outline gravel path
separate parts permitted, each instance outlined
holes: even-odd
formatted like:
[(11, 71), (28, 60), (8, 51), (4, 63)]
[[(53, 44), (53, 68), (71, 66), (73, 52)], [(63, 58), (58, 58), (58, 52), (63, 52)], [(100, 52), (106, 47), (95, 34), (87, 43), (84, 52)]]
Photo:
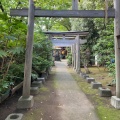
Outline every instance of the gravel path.
[(61, 61), (63, 62), (55, 62), (55, 68), (52, 70), (56, 72), (55, 76), (57, 89), (57, 93), (59, 102), (60, 103), (59, 106), (61, 109), (60, 113), (59, 114), (61, 118), (59, 119), (62, 120), (99, 120), (95, 112), (94, 106), (91, 103), (87, 98), (84, 93), (80, 90), (74, 79), (68, 71), (67, 69), (67, 65), (65, 60)]

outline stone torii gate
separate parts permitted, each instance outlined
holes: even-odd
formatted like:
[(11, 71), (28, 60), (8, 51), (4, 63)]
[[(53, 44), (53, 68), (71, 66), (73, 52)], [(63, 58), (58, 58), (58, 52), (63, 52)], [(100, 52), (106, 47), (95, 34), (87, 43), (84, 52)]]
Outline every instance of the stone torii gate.
[[(77, 10), (78, 6), (78, 0), (73, 0), (73, 9), (75, 10), (43, 10), (37, 9), (34, 7), (34, 3), (33, 0), (29, 0), (29, 9), (11, 9), (10, 14), (12, 16), (22, 16), (27, 17), (28, 15), (28, 32), (26, 49), (25, 60), (24, 79), (23, 90), (23, 94), (21, 98), (20, 98), (18, 102), (20, 108), (28, 108), (32, 107), (33, 103), (33, 98), (34, 97), (30, 96), (30, 85), (31, 73), (32, 59), (33, 41), (34, 20), (34, 17), (52, 17), (77, 18), (105, 18), (107, 11), (107, 17), (110, 18), (115, 18), (114, 21), (114, 29), (115, 47), (115, 60), (116, 78), (116, 96), (112, 96), (111, 101), (111, 103), (115, 108), (120, 109), (120, 0), (114, 0), (114, 9), (108, 9), (105, 13), (105, 10)], [(76, 6), (77, 4), (77, 8)], [(20, 107), (21, 106), (23, 107)]]

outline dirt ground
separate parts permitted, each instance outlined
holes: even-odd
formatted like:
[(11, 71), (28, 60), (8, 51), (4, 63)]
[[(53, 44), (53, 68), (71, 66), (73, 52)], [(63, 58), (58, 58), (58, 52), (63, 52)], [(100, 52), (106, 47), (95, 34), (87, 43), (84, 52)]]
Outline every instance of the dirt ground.
[[(49, 78), (45, 84), (42, 91), (41, 89), (40, 92), (38, 96), (42, 96), (40, 98), (42, 99), (38, 100), (37, 99), (38, 98), (33, 98), (37, 100), (35, 101), (39, 101), (37, 102), (35, 102), (33, 108), (31, 109), (24, 110), (20, 110), (16, 109), (17, 103), (19, 98), (22, 94), (22, 88), (12, 96), (8, 98), (2, 103), (0, 105), (0, 120), (5, 120), (5, 119), (9, 114), (14, 113), (21, 113), (26, 114), (28, 111), (31, 112), (31, 116), (28, 116), (28, 119), (26, 118), (25, 120), (30, 120), (31, 119), (32, 120), (32, 115), (33, 115), (32, 110), (34, 110), (38, 108), (45, 108), (44, 112), (44, 115), (40, 110), (38, 114), (39, 117), (38, 118), (41, 116), (42, 119), (36, 119), (37, 120), (48, 120), (48, 117), (50, 117), (52, 112), (55, 113), (56, 113), (56, 116), (54, 113), (54, 116), (58, 117), (57, 116), (57, 113), (53, 111), (52, 110), (51, 106), (46, 109), (45, 106), (45, 104), (51, 104), (56, 103), (57, 105), (57, 101), (55, 101), (56, 93), (53, 92), (55, 91), (53, 86), (54, 82), (52, 78), (55, 75), (53, 74), (48, 76), (50, 77)], [(47, 115), (45, 115), (46, 111), (47, 113)], [(29, 118), (30, 117), (31, 117), (30, 119)], [(51, 112), (48, 112), (49, 111)]]

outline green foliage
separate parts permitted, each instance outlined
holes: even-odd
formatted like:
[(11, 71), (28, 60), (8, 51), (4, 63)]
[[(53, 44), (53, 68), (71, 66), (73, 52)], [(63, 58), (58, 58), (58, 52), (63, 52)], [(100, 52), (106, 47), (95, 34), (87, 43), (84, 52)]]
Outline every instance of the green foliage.
[[(93, 48), (94, 54), (99, 56), (98, 59), (99, 65), (105, 65), (103, 66), (107, 67), (108, 70), (113, 77), (114, 79), (115, 77), (115, 64), (110, 61), (113, 59), (115, 59), (114, 52), (114, 41), (113, 30), (112, 32), (113, 28), (113, 24), (109, 25), (108, 26), (107, 24), (106, 29), (100, 31), (100, 38), (98, 40), (97, 44), (93, 46)], [(110, 23), (112, 22), (110, 21), (109, 21)]]
[(33, 57), (33, 68), (37, 69), (39, 72), (45, 71), (45, 70), (51, 66), (51, 61), (47, 61), (49, 60), (43, 58), (40, 56), (38, 57)]
[(72, 55), (70, 47), (68, 47), (67, 50), (67, 63), (68, 65), (72, 65)]
[(68, 65), (72, 65), (72, 54), (68, 54), (70, 55), (66, 58), (68, 59), (67, 63)]
[(18, 64), (14, 63), (10, 66), (9, 71), (7, 75), (7, 78), (10, 82), (10, 80), (14, 81), (15, 84), (17, 84), (23, 81), (24, 75), (24, 64)]
[[(112, 17), (111, 19), (105, 18), (107, 19), (97, 18), (93, 19), (89, 18), (85, 19), (87, 18), (80, 19), (78, 18), (76, 19), (71, 19), (72, 26), (72, 30), (85, 30), (89, 31), (89, 35), (87, 37), (87, 45), (86, 43), (83, 47), (84, 49), (83, 51), (81, 47), (81, 59), (86, 58), (85, 52), (86, 49), (89, 49), (90, 51), (90, 59), (87, 58), (88, 59), (81, 60), (82, 62), (85, 61), (88, 63), (92, 60), (91, 59), (97, 55), (99, 56), (97, 60), (100, 66), (101, 65), (105, 66), (110, 73), (111, 76), (112, 74), (114, 78), (115, 76), (115, 67), (113, 62), (111, 65), (111, 59), (115, 59), (114, 54), (114, 26)], [(96, 1), (94, 0), (89, 0), (89, 3), (88, 0), (81, 0), (80, 3), (79, 8), (81, 9), (88, 10), (99, 9), (105, 9), (104, 7), (106, 3), (101, 0)], [(113, 1), (111, 0), (108, 1), (108, 6), (109, 8), (113, 8)]]
[(9, 89), (10, 83), (11, 82), (7, 81), (3, 80), (5, 81), (0, 82), (0, 95), (4, 94), (6, 91), (7, 90)]
[(7, 57), (7, 53), (5, 51), (1, 50), (0, 51), (0, 57), (2, 58), (3, 57)]
[(33, 61), (32, 65), (33, 73), (36, 73), (40, 75), (40, 73), (44, 71), (44, 72), (51, 67), (52, 63), (52, 55), (51, 57), (52, 51), (52, 43), (50, 41), (46, 40), (45, 36), (42, 34), (36, 32), (35, 35), (35, 39), (36, 37), (33, 50)]
[[(1, 24), (0, 31), (0, 73), (1, 71), (0, 80), (0, 94), (9, 88), (11, 84), (16, 83), (14, 84), (21, 82), (19, 81), (23, 81), (23, 75), (24, 71), (23, 67), (24, 59), (24, 54), (26, 41), (26, 35), (27, 27), (25, 23), (21, 18), (17, 18), (9, 17), (9, 16), (6, 11), (7, 11), (7, 8), (5, 6), (9, 4), (4, 5), (5, 0), (1, 0), (3, 9), (4, 7), (4, 12), (1, 12), (0, 10), (0, 26)], [(8, 2), (10, 2), (9, 0)]]
[(63, 0), (65, 1), (61, 0), (56, 0), (58, 1), (54, 0), (39, 0), (41, 1), (37, 0), (36, 0), (35, 5), (36, 7), (40, 7), (42, 9), (52, 10), (50, 9), (54, 10), (52, 9), (57, 10), (59, 10), (64, 9), (62, 10), (67, 9), (68, 9), (72, 6), (72, 2), (68, 0)]

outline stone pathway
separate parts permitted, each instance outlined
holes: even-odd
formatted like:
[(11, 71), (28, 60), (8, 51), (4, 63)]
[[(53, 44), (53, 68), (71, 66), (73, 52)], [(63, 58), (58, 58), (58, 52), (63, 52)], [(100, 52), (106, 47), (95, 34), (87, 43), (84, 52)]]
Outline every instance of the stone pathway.
[(55, 76), (57, 89), (57, 93), (59, 102), (59, 106), (61, 109), (59, 116), (61, 117), (60, 120), (99, 120), (95, 112), (94, 106), (91, 103), (87, 98), (83, 92), (80, 89), (76, 83), (76, 82), (67, 69), (67, 65), (65, 60), (63, 60), (60, 62), (56, 61), (55, 63), (55, 67), (53, 69), (54, 72), (56, 72)]
[[(95, 112), (94, 106), (91, 103), (87, 98), (85, 94), (81, 91), (76, 82), (69, 72), (68, 71), (68, 67), (65, 59), (60, 62), (56, 61), (55, 64), (56, 65), (52, 68), (52, 72), (51, 74), (46, 81), (46, 82), (40, 90), (39, 94), (34, 96), (34, 105), (32, 108), (23, 110), (16, 109), (18, 99), (21, 95), (20, 93), (20, 96), (16, 96), (16, 95), (11, 98), (10, 101), (5, 100), (7, 101), (0, 107), (4, 108), (0, 114), (0, 120), (5, 120), (5, 119), (9, 114), (14, 113), (21, 113), (24, 115), (22, 120), (99, 120)], [(2, 115), (5, 114), (4, 116)]]

